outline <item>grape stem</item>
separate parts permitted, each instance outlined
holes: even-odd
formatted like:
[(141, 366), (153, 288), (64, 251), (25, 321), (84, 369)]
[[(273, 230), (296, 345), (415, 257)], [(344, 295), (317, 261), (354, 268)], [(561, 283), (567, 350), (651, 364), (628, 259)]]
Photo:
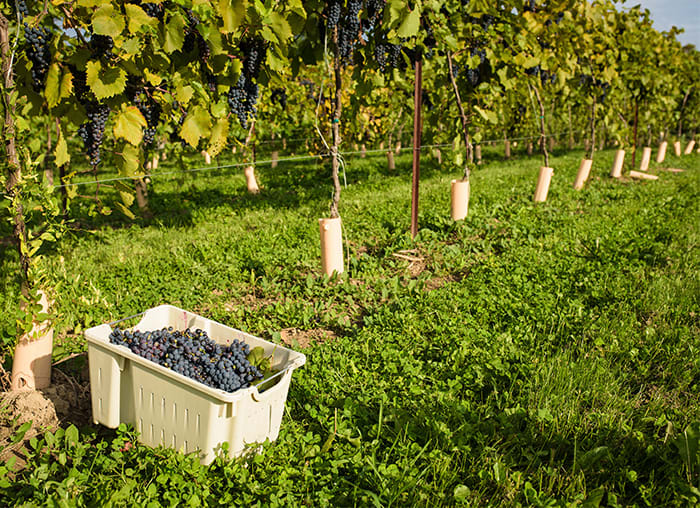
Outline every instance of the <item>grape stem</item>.
[(468, 120), (463, 105), (457, 84), (454, 74), (452, 57), (452, 53), (448, 51), (447, 55), (449, 75), (454, 92), (460, 115), (460, 119), (462, 124), (464, 138), (466, 150), (467, 151), (464, 166), (463, 181), (468, 181), (470, 176), (469, 163), (472, 159), (471, 149), (472, 149), (468, 127)]

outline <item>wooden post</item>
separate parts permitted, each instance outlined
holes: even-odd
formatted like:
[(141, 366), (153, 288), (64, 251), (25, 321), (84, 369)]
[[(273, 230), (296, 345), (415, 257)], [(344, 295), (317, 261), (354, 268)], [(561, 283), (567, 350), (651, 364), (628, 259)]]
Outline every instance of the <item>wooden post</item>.
[(418, 201), (420, 170), (421, 123), (422, 85), (422, 57), (419, 51), (416, 56), (415, 65), (414, 109), (413, 159), (412, 192), (411, 215), (411, 234), (414, 239), (417, 234), (418, 230)]

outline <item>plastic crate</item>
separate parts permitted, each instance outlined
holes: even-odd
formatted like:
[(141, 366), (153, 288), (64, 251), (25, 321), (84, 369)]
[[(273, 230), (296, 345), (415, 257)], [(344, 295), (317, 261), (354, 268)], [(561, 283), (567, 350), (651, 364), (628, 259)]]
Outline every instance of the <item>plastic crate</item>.
[(131, 318), (143, 316), (133, 330), (157, 330), (165, 327), (202, 329), (216, 342), (224, 344), (237, 339), (250, 345), (251, 349), (258, 346), (263, 347), (266, 355), (272, 355), (272, 368), (279, 370), (277, 383), (261, 392), (254, 386), (231, 393), (209, 387), (132, 353), (127, 347), (110, 344), (109, 337), (113, 325), (129, 318), (87, 329), (84, 333), (87, 337), (93, 421), (114, 429), (121, 423), (131, 424), (139, 433), (141, 442), (150, 446), (162, 445), (188, 453), (197, 451), (202, 464), (210, 464), (223, 443), (229, 442), (229, 456), (239, 456), (248, 444), (275, 440), (278, 435), (293, 370), (305, 364), (305, 355), (256, 337), (170, 305), (161, 305)]

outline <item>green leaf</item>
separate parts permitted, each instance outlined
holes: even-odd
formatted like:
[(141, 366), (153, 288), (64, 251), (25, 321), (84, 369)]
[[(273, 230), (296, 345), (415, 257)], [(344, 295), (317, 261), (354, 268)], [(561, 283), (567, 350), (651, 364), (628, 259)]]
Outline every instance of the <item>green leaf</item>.
[(453, 495), (456, 501), (461, 502), (466, 502), (468, 498), (471, 494), (471, 490), (467, 486), (460, 484), (454, 488)]
[(200, 139), (203, 138), (209, 137), (211, 130), (211, 118), (209, 113), (203, 106), (196, 106), (187, 116), (179, 133), (181, 138), (185, 140), (191, 147), (196, 147)]
[(420, 17), (421, 13), (419, 7), (416, 5), (412, 11), (411, 10), (399, 27), (397, 31), (397, 35), (402, 38), (411, 37), (417, 35), (420, 27)]
[(24, 437), (27, 431), (31, 428), (32, 423), (33, 422), (29, 421), (22, 424), (15, 432), (12, 438), (12, 444), (20, 442)]
[(230, 33), (236, 30), (244, 21), (247, 7), (247, 0), (219, 0), (217, 3), (217, 9), (223, 21), (223, 33)]
[(589, 469), (601, 460), (606, 457), (610, 455), (610, 449), (606, 446), (599, 446), (585, 453), (577, 459), (576, 463), (579, 469), (584, 470)]
[(49, 108), (52, 108), (57, 105), (60, 100), (60, 67), (55, 61), (49, 68), (46, 79), (45, 90), (45, 95)]
[(78, 430), (72, 423), (66, 430), (65, 435), (65, 439), (69, 446), (74, 446), (78, 444), (79, 439), (79, 435)]
[(124, 139), (133, 145), (137, 145), (141, 142), (143, 135), (143, 128), (147, 127), (147, 121), (136, 106), (128, 106), (120, 112), (116, 119), (113, 129), (114, 134), (116, 138)]
[(599, 487), (589, 493), (582, 505), (582, 508), (598, 508), (602, 501), (605, 494), (605, 487)]
[(292, 37), (292, 31), (290, 26), (286, 19), (280, 13), (274, 12), (270, 14), (267, 20), (269, 25), (276, 35), (280, 42), (285, 41)]
[(106, 35), (115, 38), (119, 36), (125, 27), (125, 20), (121, 13), (116, 10), (112, 4), (106, 4), (98, 8), (93, 15), (92, 20), (93, 30), (95, 34)]
[(164, 36), (163, 49), (168, 53), (181, 50), (184, 42), (185, 32), (185, 20), (179, 13), (175, 13), (168, 21), (164, 28)]
[(120, 68), (114, 67), (103, 69), (100, 61), (93, 60), (87, 63), (86, 72), (88, 86), (90, 87), (97, 99), (101, 100), (118, 94), (122, 92), (126, 86), (127, 76), (126, 72)]
[(209, 146), (207, 150), (211, 157), (215, 157), (225, 148), (229, 130), (229, 121), (225, 118), (220, 118), (212, 130), (211, 136), (209, 142)]
[(61, 130), (59, 133), (59, 137), (56, 145), (54, 154), (56, 167), (60, 167), (70, 162), (70, 155), (68, 151), (67, 143), (65, 139)]
[(158, 22), (156, 18), (149, 17), (141, 7), (137, 5), (128, 3), (124, 5), (128, 21), (128, 29), (130, 33), (135, 34), (143, 30), (143, 26), (149, 26), (156, 27)]

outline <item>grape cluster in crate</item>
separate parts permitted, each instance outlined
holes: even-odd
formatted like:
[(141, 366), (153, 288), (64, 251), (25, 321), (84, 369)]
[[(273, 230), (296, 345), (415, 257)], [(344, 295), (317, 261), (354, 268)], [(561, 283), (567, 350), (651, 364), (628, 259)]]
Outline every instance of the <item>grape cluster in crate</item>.
[(231, 392), (248, 387), (265, 377), (269, 368), (269, 361), (261, 362), (263, 353), (256, 348), (251, 352), (249, 345), (236, 339), (230, 345), (221, 345), (212, 340), (202, 329), (178, 331), (171, 327), (153, 331), (137, 331), (114, 329), (109, 337), (111, 343), (128, 347), (133, 353), (213, 388)]

